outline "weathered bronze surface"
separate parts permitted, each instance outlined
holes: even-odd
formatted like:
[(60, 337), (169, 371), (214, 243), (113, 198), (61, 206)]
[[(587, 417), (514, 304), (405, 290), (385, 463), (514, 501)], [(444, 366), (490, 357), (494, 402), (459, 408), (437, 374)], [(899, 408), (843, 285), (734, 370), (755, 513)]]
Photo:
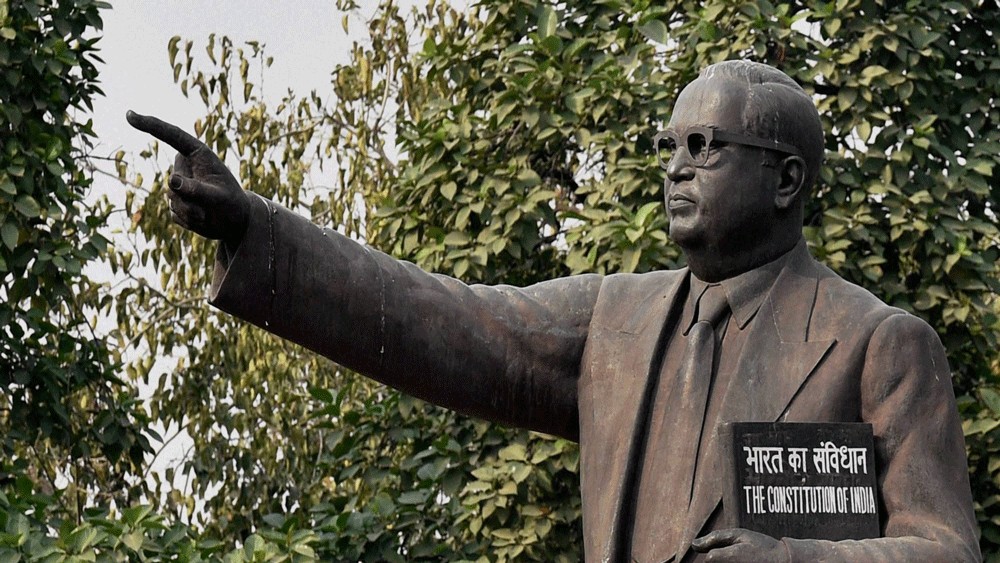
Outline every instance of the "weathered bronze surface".
[[(709, 67), (681, 93), (666, 131), (657, 136), (666, 177), (664, 189), (671, 235), (684, 251), (690, 268), (637, 275), (580, 275), (523, 288), (474, 286), (426, 272), (316, 226), (272, 202), (246, 192), (207, 147), (171, 124), (129, 112), (128, 122), (179, 150), (169, 196), (176, 223), (221, 242), (210, 299), (215, 306), (306, 346), (346, 366), (419, 397), (471, 415), (580, 441), (585, 548), (587, 561), (885, 561), (980, 561), (962, 434), (943, 348), (935, 332), (922, 320), (887, 305), (812, 259), (801, 236), (802, 205), (817, 175), (824, 150), (820, 120), (811, 99), (786, 75), (766, 65), (732, 61)], [(721, 501), (724, 487), (719, 424), (732, 421), (867, 422), (874, 428), (882, 538), (857, 541), (778, 539), (733, 527), (732, 513)], [(714, 361), (694, 373), (688, 344), (704, 287), (718, 283), (725, 292), (726, 308), (708, 327), (715, 333)]]

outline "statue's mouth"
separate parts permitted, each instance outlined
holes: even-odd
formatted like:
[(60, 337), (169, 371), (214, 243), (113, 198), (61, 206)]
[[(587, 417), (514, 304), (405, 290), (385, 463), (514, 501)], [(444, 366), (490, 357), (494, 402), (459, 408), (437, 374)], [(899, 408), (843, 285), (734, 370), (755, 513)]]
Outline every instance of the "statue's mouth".
[(694, 205), (694, 200), (684, 195), (676, 194), (672, 195), (668, 198), (667, 207), (671, 210)]

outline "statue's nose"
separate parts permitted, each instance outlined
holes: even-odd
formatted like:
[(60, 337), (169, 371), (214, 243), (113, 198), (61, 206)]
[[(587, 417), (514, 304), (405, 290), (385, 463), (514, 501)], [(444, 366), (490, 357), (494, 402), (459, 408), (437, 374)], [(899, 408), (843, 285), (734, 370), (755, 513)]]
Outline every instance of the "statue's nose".
[(674, 182), (693, 179), (695, 168), (693, 160), (689, 152), (686, 147), (680, 146), (671, 157), (668, 163), (666, 171), (668, 178)]

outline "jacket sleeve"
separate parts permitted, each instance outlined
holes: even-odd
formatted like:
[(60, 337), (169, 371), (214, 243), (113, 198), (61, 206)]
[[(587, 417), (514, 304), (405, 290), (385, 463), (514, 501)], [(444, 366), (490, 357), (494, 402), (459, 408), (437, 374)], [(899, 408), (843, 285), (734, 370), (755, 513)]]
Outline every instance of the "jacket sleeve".
[(569, 277), (520, 289), (507, 286), (470, 286), (447, 276), (429, 274), (412, 265), (361, 245), (329, 229), (324, 229), (264, 198), (254, 197), (250, 225), (238, 248), (219, 247), (210, 297), (212, 305), (323, 355), (344, 366), (423, 399), (473, 416), (578, 440), (576, 376), (601, 278), (595, 275)]
[(793, 562), (872, 561), (935, 562), (981, 561), (969, 482), (964, 440), (943, 346), (931, 327), (921, 320), (908, 314), (896, 314), (885, 319), (874, 332), (867, 351), (861, 382), (862, 418), (873, 425), (879, 485), (882, 537), (877, 539), (835, 542), (783, 538)]

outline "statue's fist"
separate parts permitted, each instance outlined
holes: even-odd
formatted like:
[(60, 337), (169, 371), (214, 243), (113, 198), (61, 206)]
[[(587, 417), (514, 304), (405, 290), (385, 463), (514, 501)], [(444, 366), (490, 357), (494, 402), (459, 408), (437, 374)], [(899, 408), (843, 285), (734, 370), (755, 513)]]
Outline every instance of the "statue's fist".
[(202, 142), (175, 126), (152, 116), (144, 116), (130, 111), (125, 115), (130, 125), (153, 136), (169, 145), (178, 151), (173, 172), (169, 180), (169, 202), (173, 220), (183, 227), (211, 239), (222, 240), (231, 245), (238, 244), (245, 232), (249, 221), (250, 197), (220, 159)]

